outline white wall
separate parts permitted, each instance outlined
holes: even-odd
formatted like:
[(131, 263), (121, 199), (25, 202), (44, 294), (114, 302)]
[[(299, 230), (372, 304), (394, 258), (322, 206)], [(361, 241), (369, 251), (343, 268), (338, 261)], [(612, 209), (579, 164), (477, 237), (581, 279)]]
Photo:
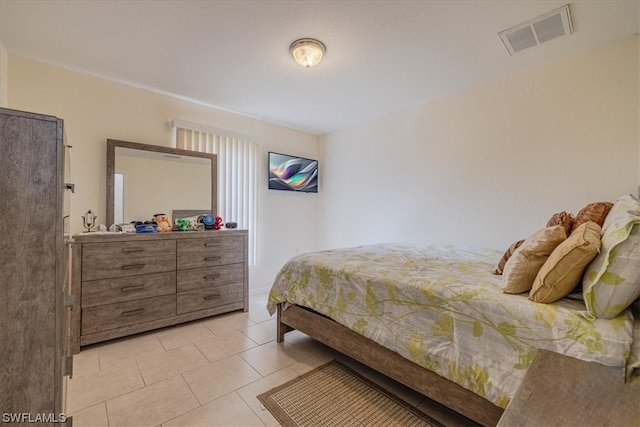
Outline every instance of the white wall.
[(321, 137), (320, 152), (323, 191), (319, 216), (319, 242), (321, 247), (336, 247), (387, 241), (445, 244), (464, 244), (503, 249), (515, 240), (523, 238), (544, 225), (553, 212), (566, 210), (575, 214), (587, 203), (604, 200), (613, 201), (624, 193), (636, 193), (640, 178), (639, 42), (635, 37), (565, 61), (497, 81), (458, 94)]
[(260, 185), (258, 196), (258, 231), (257, 236), (258, 264), (250, 269), (250, 290), (269, 288), (278, 270), (287, 259), (301, 251), (315, 250), (317, 246), (315, 229), (318, 195), (294, 194), (267, 190), (267, 151), (275, 151), (312, 158), (318, 157), (318, 136), (270, 124), (244, 116), (202, 106), (186, 101), (9, 55), (9, 70), (8, 91), (11, 108), (58, 116), (64, 119), (67, 142), (73, 146), (72, 152), (71, 179), (76, 185), (76, 192), (72, 199), (71, 228), (73, 233), (83, 231), (81, 216), (90, 208), (98, 217), (98, 224), (105, 220), (106, 194), (106, 138), (167, 146), (172, 146), (172, 133), (168, 124), (176, 118), (256, 136), (256, 140), (262, 142), (258, 174)]

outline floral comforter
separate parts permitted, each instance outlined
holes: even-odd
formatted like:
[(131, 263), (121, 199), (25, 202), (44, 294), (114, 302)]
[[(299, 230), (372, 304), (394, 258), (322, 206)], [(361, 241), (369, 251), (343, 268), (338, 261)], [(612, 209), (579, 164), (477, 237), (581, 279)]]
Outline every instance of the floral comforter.
[(293, 258), (279, 271), (269, 295), (268, 310), (273, 315), (279, 302), (287, 302), (310, 308), (326, 316), (414, 362), (482, 396), (504, 409), (518, 388), (539, 347), (588, 361), (595, 361), (620, 370), (622, 377), (632, 342), (633, 317), (629, 309), (613, 319), (592, 318), (587, 312), (581, 298), (565, 298), (553, 304), (542, 304), (529, 301), (526, 294), (510, 295), (501, 293), (501, 277), (490, 273), (501, 255), (498, 251), (456, 247), (429, 247), (393, 244), (381, 244), (303, 254)]

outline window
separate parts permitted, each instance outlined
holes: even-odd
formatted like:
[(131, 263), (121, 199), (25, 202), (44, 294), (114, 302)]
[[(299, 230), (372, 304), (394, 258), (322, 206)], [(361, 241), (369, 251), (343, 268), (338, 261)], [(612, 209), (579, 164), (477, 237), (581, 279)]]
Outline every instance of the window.
[(218, 155), (218, 213), (225, 221), (232, 221), (237, 222), (239, 228), (248, 230), (248, 259), (249, 265), (255, 265), (257, 256), (256, 241), (257, 215), (257, 172), (259, 153), (259, 145), (251, 141), (252, 137), (237, 134), (233, 132), (175, 119), (173, 123), (175, 134), (176, 148), (211, 153)]
[(120, 224), (124, 222), (124, 192), (125, 174), (122, 172), (117, 172), (117, 170), (114, 174), (114, 224)]

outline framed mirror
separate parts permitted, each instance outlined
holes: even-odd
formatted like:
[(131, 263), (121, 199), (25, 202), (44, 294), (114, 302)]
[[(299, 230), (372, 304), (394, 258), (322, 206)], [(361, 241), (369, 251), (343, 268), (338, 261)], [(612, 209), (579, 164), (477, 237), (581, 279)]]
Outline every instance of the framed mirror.
[(217, 156), (212, 154), (132, 142), (107, 139), (107, 167), (106, 222), (107, 226), (116, 223), (127, 223), (138, 220), (150, 220), (154, 214), (162, 213), (171, 217), (172, 222), (176, 219), (172, 217), (174, 211), (217, 214)]

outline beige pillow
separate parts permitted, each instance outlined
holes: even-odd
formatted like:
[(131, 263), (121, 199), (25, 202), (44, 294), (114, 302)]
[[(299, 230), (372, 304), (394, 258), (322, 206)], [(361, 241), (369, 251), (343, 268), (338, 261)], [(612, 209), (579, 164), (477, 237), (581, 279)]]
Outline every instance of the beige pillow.
[(533, 283), (529, 299), (536, 302), (549, 303), (559, 300), (569, 294), (581, 281), (584, 272), (587, 266), (599, 252), (601, 242), (600, 238), (601, 228), (596, 222), (588, 221), (573, 231), (571, 235), (554, 250), (539, 271)]
[(565, 228), (561, 225), (556, 225), (538, 230), (524, 241), (507, 261), (502, 275), (503, 279), (503, 286), (502, 291), (506, 293), (515, 294), (526, 292), (530, 290), (538, 272), (549, 256), (557, 246), (566, 239), (566, 233)]

